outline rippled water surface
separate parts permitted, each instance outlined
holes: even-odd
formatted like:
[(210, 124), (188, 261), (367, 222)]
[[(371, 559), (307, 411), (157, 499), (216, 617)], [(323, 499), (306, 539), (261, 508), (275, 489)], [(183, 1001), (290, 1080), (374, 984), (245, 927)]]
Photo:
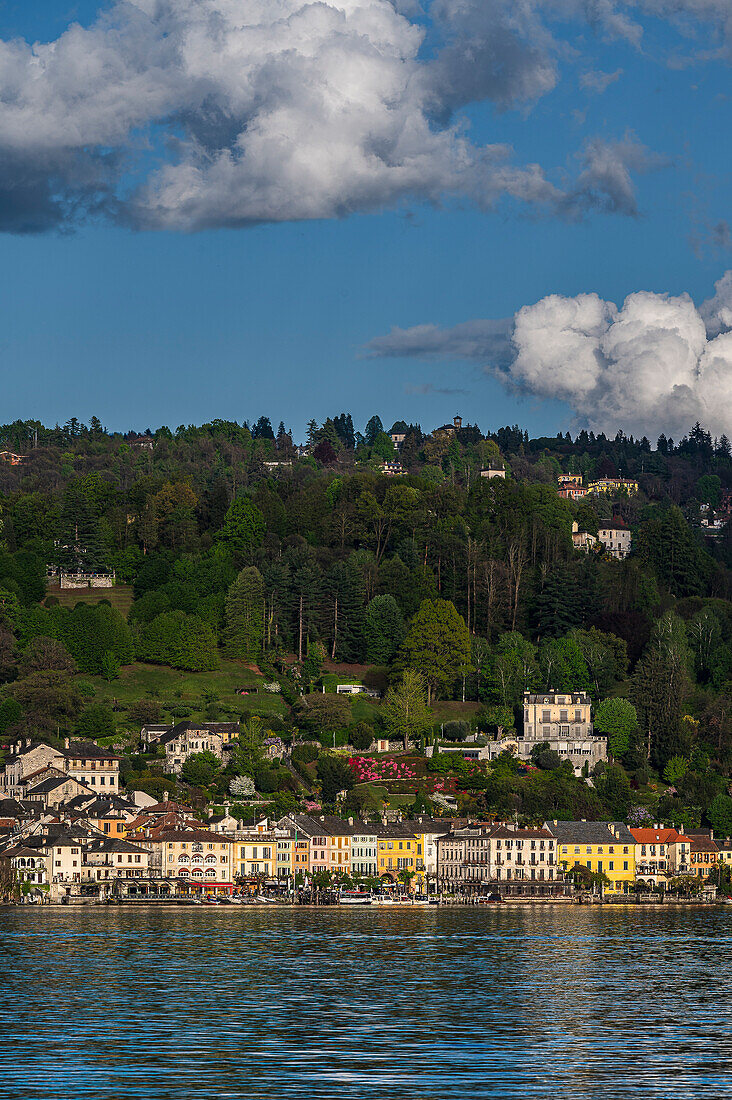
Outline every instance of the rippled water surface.
[(319, 1097), (442, 1100), (458, 1098), (732, 1097), (732, 908), (649, 911), (635, 908), (431, 909), (394, 912), (372, 909), (326, 910), (149, 908), (140, 909), (0, 910), (0, 1098), (16, 1100), (238, 1098)]

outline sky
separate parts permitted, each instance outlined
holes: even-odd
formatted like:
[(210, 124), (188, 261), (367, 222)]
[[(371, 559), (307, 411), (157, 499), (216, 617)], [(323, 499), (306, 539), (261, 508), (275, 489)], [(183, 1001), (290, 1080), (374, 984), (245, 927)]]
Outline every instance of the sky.
[(0, 1), (0, 361), (4, 382), (1, 421), (35, 418), (51, 423), (96, 415), (112, 430), (269, 416), (302, 438), (307, 421), (349, 411), (360, 429), (373, 414), (434, 427), (458, 413), (486, 431), (517, 422), (535, 435), (578, 429), (678, 437), (699, 418), (715, 435), (732, 434), (732, 302), (731, 117), (732, 9), (726, 0), (237, 0)]

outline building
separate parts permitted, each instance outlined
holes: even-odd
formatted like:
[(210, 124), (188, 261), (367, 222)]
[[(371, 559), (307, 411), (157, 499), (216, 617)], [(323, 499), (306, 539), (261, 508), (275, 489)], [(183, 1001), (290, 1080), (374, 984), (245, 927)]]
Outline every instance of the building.
[(400, 461), (394, 460), (390, 461), (384, 461), (379, 464), (379, 471), (385, 476), (393, 477), (406, 475), (408, 471), (403, 467)]
[(439, 838), (448, 834), (453, 827), (451, 821), (442, 819), (433, 819), (420, 817), (410, 823), (414, 832), (417, 844), (416, 861), (416, 884), (420, 892), (429, 893), (430, 883), (436, 882), (438, 869), (438, 842)]
[[(37, 785), (45, 779), (65, 775), (75, 780), (92, 793), (116, 794), (119, 784), (119, 756), (90, 742), (65, 741), (63, 749), (27, 739), (12, 743), (4, 765), (0, 770), (0, 796), (14, 797), (27, 791), (30, 786)], [(64, 793), (69, 797), (74, 797), (70, 791)], [(79, 794), (81, 789), (75, 789), (73, 794)]]
[[(317, 817), (301, 814), (290, 814), (277, 821), (277, 829), (289, 829), (294, 831), (298, 840), (308, 840), (308, 871), (312, 873), (323, 872), (351, 874), (351, 844), (354, 827), (344, 820), (333, 815), (321, 815)], [(300, 865), (296, 860), (296, 870), (300, 870)], [(295, 854), (303, 854), (301, 850)]]
[(705, 880), (709, 879), (716, 869), (719, 861), (719, 848), (714, 839), (713, 830), (689, 830), (688, 834), (690, 842), (689, 862), (691, 874)]
[(572, 541), (574, 549), (589, 552), (595, 549), (598, 541), (597, 537), (587, 532), (579, 530), (579, 525), (577, 521), (573, 521), (572, 526)]
[(603, 521), (598, 527), (598, 541), (601, 545), (604, 553), (621, 561), (628, 556), (632, 547), (632, 538), (630, 530), (621, 518), (616, 517), (609, 521)]
[(588, 494), (588, 489), (582, 486), (582, 475), (564, 475), (558, 478), (558, 484), (557, 493), (561, 498), (575, 500), (582, 499)]
[(502, 479), (506, 479), (506, 471), (504, 468), (496, 467), (489, 467), (487, 468), (481, 469), (480, 474), (481, 478), (493, 479), (495, 478)]
[(78, 796), (83, 793), (91, 794), (90, 789), (72, 777), (58, 772), (28, 787), (25, 792), (25, 797), (28, 801), (40, 803), (45, 809), (58, 807), (65, 802)]
[[(161, 735), (157, 742), (165, 751), (165, 771), (179, 775), (188, 757), (203, 752), (212, 752), (218, 759), (223, 760), (225, 747), (238, 735), (239, 728), (237, 723), (194, 723), (183, 721), (171, 728), (168, 732)], [(221, 730), (220, 726), (227, 727)]]
[(359, 821), (354, 826), (352, 818), (350, 824), (354, 827), (351, 836), (351, 875), (355, 877), (376, 877), (378, 873), (378, 839), (375, 828)]
[(404, 822), (384, 823), (372, 826), (376, 833), (377, 841), (377, 866), (378, 876), (383, 882), (392, 884), (408, 880), (411, 885), (417, 876), (417, 864), (423, 862), (423, 855), (418, 856), (418, 841), (411, 824)]
[(154, 724), (143, 726), (140, 733), (141, 744), (147, 748), (152, 749), (159, 745), (163, 747), (167, 744), (178, 739), (182, 739), (184, 734), (199, 734), (199, 740), (211, 735), (220, 738), (222, 746), (228, 744), (238, 737), (240, 731), (239, 722), (219, 722), (197, 723), (183, 721), (176, 724)]
[(592, 874), (604, 874), (610, 882), (604, 888), (606, 893), (615, 894), (628, 893), (634, 885), (636, 872), (635, 867), (636, 842), (632, 832), (621, 822), (557, 821), (545, 821), (545, 827), (557, 840), (559, 866), (565, 873), (577, 866), (588, 869)]
[(657, 824), (652, 827), (630, 829), (635, 841), (636, 882), (640, 886), (667, 887), (669, 880), (675, 875), (691, 874), (690, 853), (691, 840), (672, 827)]
[(8, 450), (0, 451), (0, 461), (7, 463), (12, 466), (16, 466), (24, 462), (27, 456), (21, 455)]
[(244, 879), (257, 886), (277, 880), (277, 850), (278, 839), (274, 832), (264, 833), (239, 833), (232, 841), (232, 855), (234, 874), (237, 880)]
[(638, 482), (632, 479), (616, 478), (611, 478), (610, 477), (597, 479), (588, 483), (587, 490), (591, 493), (606, 493), (615, 494), (624, 492), (630, 495), (638, 492)]
[(106, 749), (101, 748), (92, 742), (70, 741), (66, 738), (64, 754), (66, 761), (65, 769), (68, 774), (96, 792), (104, 794), (116, 793), (119, 788), (119, 769), (120, 757)]
[(515, 887), (521, 888), (530, 884), (537, 893), (554, 893), (554, 886), (559, 884), (563, 893), (564, 886), (557, 860), (557, 840), (547, 828), (520, 828), (512, 824), (476, 824), (451, 831), (437, 838), (438, 863), (437, 879), (440, 890), (455, 893), (513, 893)]
[(150, 869), (155, 877), (177, 878), (182, 886), (196, 892), (231, 893), (234, 885), (233, 879), (232, 840), (203, 828), (178, 829), (172, 828), (162, 828), (155, 830), (147, 830), (148, 835), (141, 835), (136, 838), (138, 843), (150, 851)]
[(591, 715), (591, 701), (587, 692), (564, 693), (551, 691), (540, 694), (525, 692), (523, 699), (523, 733), (517, 740), (518, 756), (524, 761), (530, 760), (532, 748), (544, 742), (563, 759), (568, 759), (572, 762), (576, 776), (582, 774), (585, 764), (590, 772), (596, 763), (607, 760), (607, 739), (594, 733)]

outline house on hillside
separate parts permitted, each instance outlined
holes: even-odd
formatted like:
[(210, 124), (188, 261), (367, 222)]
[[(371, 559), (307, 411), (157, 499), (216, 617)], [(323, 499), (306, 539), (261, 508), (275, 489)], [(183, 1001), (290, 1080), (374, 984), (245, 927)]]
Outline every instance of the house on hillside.
[(611, 520), (601, 522), (598, 529), (598, 540), (602, 545), (605, 553), (621, 561), (628, 556), (632, 547), (632, 538), (630, 530), (620, 517), (615, 517)]

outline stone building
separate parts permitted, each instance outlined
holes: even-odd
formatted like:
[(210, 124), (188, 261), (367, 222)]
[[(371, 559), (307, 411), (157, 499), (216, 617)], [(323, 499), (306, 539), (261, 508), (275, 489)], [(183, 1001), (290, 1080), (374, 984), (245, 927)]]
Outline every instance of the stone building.
[(568, 759), (572, 762), (576, 775), (581, 775), (586, 762), (590, 771), (597, 762), (607, 760), (607, 739), (594, 733), (591, 715), (591, 701), (587, 692), (573, 692), (569, 693), (551, 691), (538, 694), (525, 692), (523, 699), (523, 734), (517, 738), (517, 754), (523, 760), (530, 760), (532, 748), (544, 742), (563, 759)]

